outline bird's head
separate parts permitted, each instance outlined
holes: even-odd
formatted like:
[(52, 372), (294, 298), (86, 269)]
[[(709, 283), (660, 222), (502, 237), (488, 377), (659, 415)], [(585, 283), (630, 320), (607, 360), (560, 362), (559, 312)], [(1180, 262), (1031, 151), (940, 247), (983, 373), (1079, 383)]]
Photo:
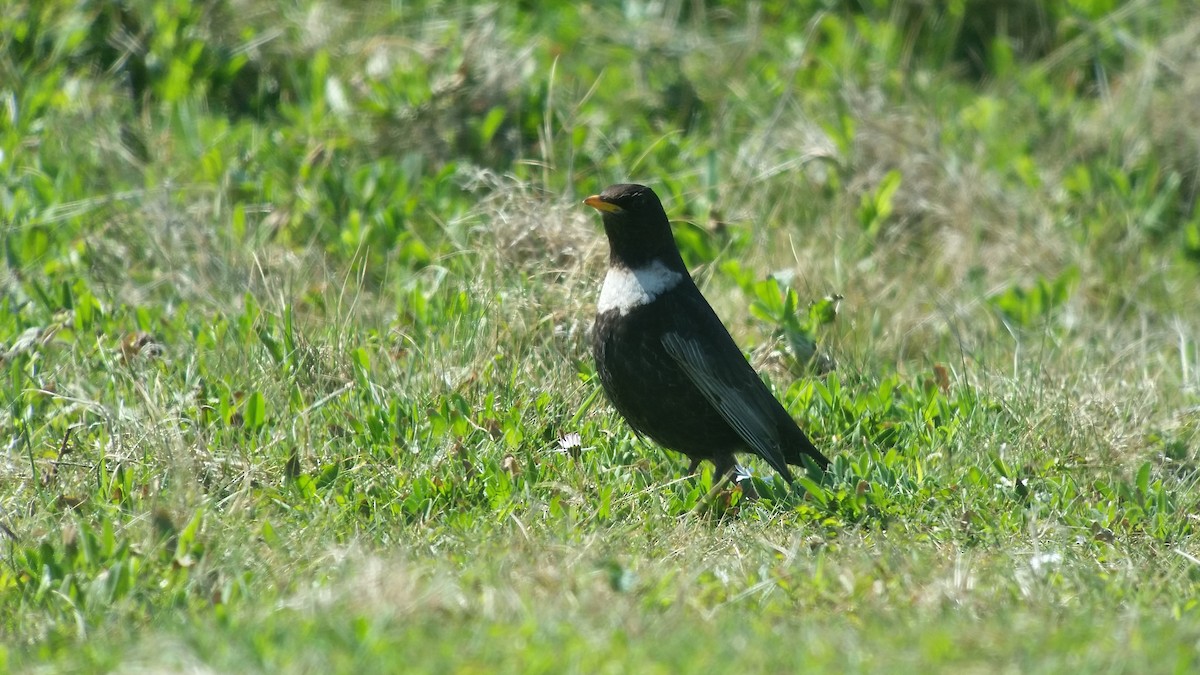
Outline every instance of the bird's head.
[(636, 184), (617, 184), (605, 188), (601, 193), (586, 198), (583, 203), (600, 211), (610, 247), (610, 261), (632, 268), (638, 268), (658, 259), (670, 267), (685, 269), (671, 233), (669, 221), (658, 197), (650, 187)]

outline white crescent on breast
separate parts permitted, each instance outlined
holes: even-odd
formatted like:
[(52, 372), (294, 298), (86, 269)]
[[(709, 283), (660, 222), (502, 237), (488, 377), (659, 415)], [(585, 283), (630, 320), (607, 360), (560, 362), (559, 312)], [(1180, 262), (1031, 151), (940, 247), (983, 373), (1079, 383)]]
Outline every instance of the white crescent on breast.
[(682, 274), (669, 268), (661, 262), (656, 260), (643, 268), (632, 269), (621, 266), (610, 267), (606, 275), (597, 306), (597, 312), (601, 314), (616, 310), (622, 317), (635, 308), (650, 303), (660, 295), (674, 288), (683, 278)]

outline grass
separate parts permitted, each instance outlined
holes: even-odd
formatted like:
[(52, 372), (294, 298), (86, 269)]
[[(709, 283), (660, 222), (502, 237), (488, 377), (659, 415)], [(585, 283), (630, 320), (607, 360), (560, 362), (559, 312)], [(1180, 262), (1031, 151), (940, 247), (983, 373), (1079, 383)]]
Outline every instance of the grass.
[[(0, 671), (472, 671), (1191, 672), (1200, 656), (1197, 454), (1200, 450), (1200, 315), (1195, 307), (1200, 255), (1197, 20), (1188, 2), (969, 3), (937, 8), (918, 2), (548, 4), (539, 11), (455, 2), (335, 5), (214, 2), (14, 3), (0, 13), (0, 188), (6, 264), (0, 280), (0, 543)], [(607, 246), (582, 197), (623, 179), (650, 183), (664, 198), (686, 261), (749, 357), (835, 466), (790, 488), (751, 460), (758, 500), (728, 489), (705, 503), (712, 476), (685, 477), (686, 460), (636, 438), (599, 396), (587, 340)]]

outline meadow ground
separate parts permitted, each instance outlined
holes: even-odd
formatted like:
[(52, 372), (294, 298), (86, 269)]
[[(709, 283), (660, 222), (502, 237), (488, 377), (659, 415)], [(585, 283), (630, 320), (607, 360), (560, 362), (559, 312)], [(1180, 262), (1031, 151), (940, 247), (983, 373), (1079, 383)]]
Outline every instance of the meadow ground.
[[(7, 0), (0, 12), (0, 199), (5, 259), (0, 286), (0, 670), (43, 672), (1194, 672), (1200, 665), (1200, 545), (1196, 542), (1200, 425), (1200, 13), (1193, 1), (901, 2), (849, 0), (471, 4), (138, 0), (117, 3)], [(687, 460), (636, 438), (598, 395), (587, 339), (607, 250), (596, 215), (579, 201), (609, 182), (647, 182), (663, 197), (683, 253), (711, 302), (779, 398), (835, 464), (829, 474), (786, 486), (751, 460), (758, 500), (728, 489), (707, 500), (712, 475), (684, 476)]]

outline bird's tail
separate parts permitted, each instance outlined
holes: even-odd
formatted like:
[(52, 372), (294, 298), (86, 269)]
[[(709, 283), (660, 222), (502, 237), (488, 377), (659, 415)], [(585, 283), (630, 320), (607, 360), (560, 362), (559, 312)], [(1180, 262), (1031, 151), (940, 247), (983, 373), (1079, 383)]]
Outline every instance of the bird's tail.
[(793, 424), (794, 433), (790, 434), (788, 440), (784, 447), (785, 459), (787, 463), (796, 466), (804, 466), (803, 457), (807, 456), (822, 470), (827, 470), (832, 462), (819, 451), (803, 431)]

